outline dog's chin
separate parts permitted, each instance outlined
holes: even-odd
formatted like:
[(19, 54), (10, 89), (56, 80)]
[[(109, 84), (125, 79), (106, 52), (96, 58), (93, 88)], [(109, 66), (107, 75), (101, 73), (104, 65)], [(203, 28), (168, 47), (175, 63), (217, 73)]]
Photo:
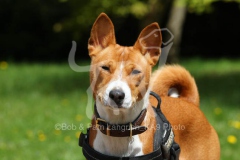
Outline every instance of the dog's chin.
[(102, 104), (108, 109), (114, 110), (118, 109), (122, 110), (126, 110), (132, 107), (130, 106), (122, 105), (118, 105), (114, 103), (115, 104)]
[(132, 106), (132, 103), (126, 103), (128, 104), (124, 103), (122, 105), (118, 105), (114, 102), (112, 101), (108, 102), (110, 101), (105, 101), (101, 102), (104, 107), (105, 105), (106, 109), (115, 110), (119, 110), (117, 109), (122, 110), (126, 110), (130, 108), (132, 108), (133, 104)]
[(136, 103), (135, 102), (133, 99), (131, 101), (125, 102), (124, 102), (120, 105), (116, 104), (115, 102), (110, 99), (106, 99), (98, 97), (97, 100), (98, 104), (99, 102), (102, 107), (103, 105), (105, 109), (116, 110), (127, 110), (135, 106)]

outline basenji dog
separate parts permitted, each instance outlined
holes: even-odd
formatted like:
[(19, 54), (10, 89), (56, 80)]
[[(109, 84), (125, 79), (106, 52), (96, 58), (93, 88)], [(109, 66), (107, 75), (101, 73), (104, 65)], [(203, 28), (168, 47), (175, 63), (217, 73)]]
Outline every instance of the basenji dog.
[[(105, 13), (101, 13), (93, 25), (88, 43), (89, 56), (91, 57), (90, 80), (92, 90), (95, 103), (95, 111), (92, 121), (92, 126), (89, 130), (89, 145), (96, 151), (105, 155), (120, 157), (130, 157), (146, 155), (153, 152), (154, 138), (154, 134), (156, 131), (156, 116), (152, 106), (157, 106), (157, 100), (149, 95), (151, 90), (160, 96), (162, 100), (161, 106), (161, 110), (172, 126), (173, 131), (175, 136), (174, 141), (180, 145), (181, 151), (179, 158), (181, 160), (216, 160), (220, 159), (220, 147), (218, 137), (214, 129), (210, 124), (199, 107), (199, 97), (197, 87), (193, 78), (187, 70), (178, 65), (168, 65), (160, 68), (152, 74), (152, 67), (157, 63), (161, 53), (161, 48), (162, 38), (159, 26), (156, 22), (149, 25), (143, 29), (134, 45), (129, 47), (120, 45), (116, 43), (114, 28), (112, 21)], [(134, 134), (131, 127), (128, 129), (127, 136), (114, 136), (114, 132), (107, 128), (101, 130), (97, 123), (100, 121), (110, 124), (130, 124), (138, 118), (142, 132)], [(143, 110), (147, 111), (143, 114)]]

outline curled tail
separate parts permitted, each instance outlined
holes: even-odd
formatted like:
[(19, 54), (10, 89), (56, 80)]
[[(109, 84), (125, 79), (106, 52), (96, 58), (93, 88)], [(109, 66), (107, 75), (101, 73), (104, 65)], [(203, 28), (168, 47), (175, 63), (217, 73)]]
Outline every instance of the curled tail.
[(151, 82), (151, 86), (152, 90), (161, 96), (168, 96), (170, 97), (184, 99), (196, 105), (197, 106), (199, 106), (199, 99), (198, 90), (194, 79), (186, 69), (178, 65), (167, 65), (162, 68), (154, 72), (152, 76)]

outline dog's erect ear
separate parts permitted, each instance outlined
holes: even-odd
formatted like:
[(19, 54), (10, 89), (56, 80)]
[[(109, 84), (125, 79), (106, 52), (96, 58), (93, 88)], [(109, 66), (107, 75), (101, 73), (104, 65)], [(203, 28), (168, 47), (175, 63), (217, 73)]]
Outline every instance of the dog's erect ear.
[(91, 32), (90, 39), (89, 37), (88, 45), (89, 55), (92, 56), (91, 52), (96, 48), (99, 47), (103, 48), (102, 49), (110, 45), (111, 44), (116, 44), (114, 29), (113, 23), (112, 22), (108, 16), (104, 13), (101, 13), (98, 17), (93, 25)]
[(160, 28), (158, 24), (156, 22), (149, 25), (142, 30), (134, 46), (135, 49), (139, 49), (141, 53), (145, 56), (148, 61), (152, 66), (156, 64), (158, 60), (161, 53), (161, 49), (162, 37)]

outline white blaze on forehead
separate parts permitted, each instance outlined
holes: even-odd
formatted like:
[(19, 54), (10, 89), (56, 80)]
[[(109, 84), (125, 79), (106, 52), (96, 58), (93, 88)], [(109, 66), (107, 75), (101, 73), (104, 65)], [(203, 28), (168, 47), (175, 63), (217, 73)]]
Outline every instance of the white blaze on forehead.
[(112, 102), (113, 100), (109, 97), (109, 93), (114, 89), (118, 89), (123, 91), (125, 95), (125, 97), (123, 101), (122, 107), (126, 108), (130, 108), (132, 104), (131, 95), (131, 91), (127, 83), (123, 81), (118, 79), (118, 80), (113, 81), (109, 83), (107, 87), (103, 98), (104, 98), (105, 105), (110, 105), (111, 107), (113, 103)]
[(124, 66), (123, 62), (124, 64), (123, 60), (120, 65), (118, 77), (118, 79), (122, 79), (122, 75)]
[[(122, 79), (122, 75), (124, 67), (124, 63), (123, 58), (121, 62), (120, 61), (120, 66), (118, 75), (118, 79)], [(125, 51), (125, 47), (124, 47), (122, 52), (121, 55), (122, 57), (124, 55)]]

